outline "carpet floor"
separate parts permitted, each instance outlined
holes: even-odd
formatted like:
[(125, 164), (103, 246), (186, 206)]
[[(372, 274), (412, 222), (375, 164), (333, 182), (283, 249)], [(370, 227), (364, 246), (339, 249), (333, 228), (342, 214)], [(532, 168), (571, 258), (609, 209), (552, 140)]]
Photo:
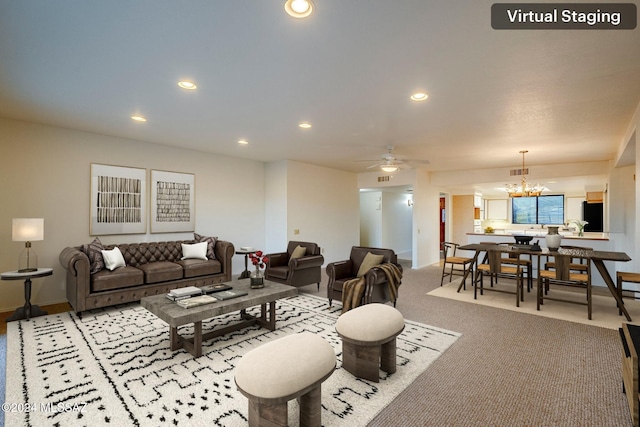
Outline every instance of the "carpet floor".
[(453, 426), (457, 427), (496, 426), (591, 426), (632, 427), (626, 395), (622, 393), (622, 349), (618, 332), (610, 329), (428, 295), (430, 291), (440, 287), (441, 266), (435, 265), (415, 270), (405, 268), (397, 306), (406, 318), (463, 333), (459, 340), (408, 387), (368, 425), (373, 427), (396, 426)]
[[(381, 373), (381, 383), (374, 383), (356, 378), (341, 368), (341, 342), (334, 329), (340, 306), (329, 309), (326, 299), (310, 295), (300, 295), (277, 303), (277, 329), (272, 331), (251, 327), (205, 342), (201, 358), (194, 358), (183, 350), (173, 352), (168, 349), (168, 325), (135, 303), (87, 312), (79, 316), (73, 313), (61, 313), (8, 324), (8, 336), (6, 402), (27, 402), (37, 405), (29, 411), (6, 412), (6, 424), (13, 426), (135, 425), (140, 426), (174, 425), (241, 426), (247, 424), (247, 399), (237, 391), (233, 377), (234, 366), (244, 353), (264, 343), (286, 335), (306, 331), (319, 334), (333, 346), (337, 356), (337, 370), (322, 384), (323, 426), (365, 426), (420, 375), (458, 339), (458, 333), (407, 320), (405, 329), (397, 339), (397, 373), (391, 374)], [(236, 313), (202, 322), (204, 331), (225, 326), (238, 320)], [(297, 404), (295, 400), (289, 403), (290, 424), (297, 425)], [(180, 332), (187, 335), (193, 330), (184, 326)], [(291, 360), (299, 365), (304, 360)]]

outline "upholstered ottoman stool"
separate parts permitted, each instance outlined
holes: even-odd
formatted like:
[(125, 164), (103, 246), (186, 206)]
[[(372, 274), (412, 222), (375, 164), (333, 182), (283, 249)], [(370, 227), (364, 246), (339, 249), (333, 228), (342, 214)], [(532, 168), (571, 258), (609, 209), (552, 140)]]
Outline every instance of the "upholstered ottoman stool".
[(287, 426), (288, 420), (287, 401), (298, 397), (300, 408), (300, 426), (321, 426), (321, 384), (334, 372), (336, 364), (336, 355), (330, 344), (317, 335), (310, 333), (300, 333), (287, 336), (265, 344), (246, 353), (237, 364), (235, 371), (235, 381), (239, 391), (249, 399), (249, 426)]
[(396, 309), (388, 305), (373, 303), (364, 305), (348, 311), (340, 316), (336, 323), (336, 331), (342, 339), (342, 349), (343, 367), (355, 376), (379, 383), (379, 369), (392, 374), (396, 371), (396, 336), (402, 332), (405, 326), (402, 314)]

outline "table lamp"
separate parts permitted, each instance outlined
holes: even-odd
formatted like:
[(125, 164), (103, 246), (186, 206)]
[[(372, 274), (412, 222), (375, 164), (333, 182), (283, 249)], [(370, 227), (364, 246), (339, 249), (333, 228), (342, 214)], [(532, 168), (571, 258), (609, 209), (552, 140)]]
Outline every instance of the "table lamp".
[(12, 241), (25, 242), (25, 248), (21, 253), (19, 257), (19, 266), (18, 273), (37, 271), (37, 255), (31, 247), (31, 241), (42, 241), (44, 234), (44, 218), (14, 218), (12, 224)]

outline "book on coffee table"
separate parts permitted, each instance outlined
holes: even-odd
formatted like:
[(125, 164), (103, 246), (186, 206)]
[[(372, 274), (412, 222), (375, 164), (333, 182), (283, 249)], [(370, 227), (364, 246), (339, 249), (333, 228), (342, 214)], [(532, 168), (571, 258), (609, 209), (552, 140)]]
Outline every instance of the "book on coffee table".
[(202, 295), (202, 291), (200, 288), (193, 286), (188, 286), (190, 287), (186, 287), (174, 289), (170, 291), (168, 295), (172, 297), (177, 298), (181, 297), (188, 296)]
[(191, 308), (207, 304), (213, 303), (218, 301), (217, 299), (207, 295), (201, 295), (177, 301), (177, 304), (184, 308)]
[(232, 289), (232, 287), (228, 285), (222, 283), (218, 284), (207, 285), (200, 288), (204, 294), (208, 294)]
[(248, 295), (248, 293), (244, 291), (236, 290), (225, 290), (227, 291), (218, 292), (211, 295), (216, 299), (221, 300), (225, 300), (234, 298), (246, 295)]

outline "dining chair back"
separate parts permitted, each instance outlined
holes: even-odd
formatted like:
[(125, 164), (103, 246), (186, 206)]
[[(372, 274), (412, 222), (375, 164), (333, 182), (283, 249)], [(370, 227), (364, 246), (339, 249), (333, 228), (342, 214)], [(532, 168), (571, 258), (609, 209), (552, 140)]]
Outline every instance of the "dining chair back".
[[(523, 255), (519, 252), (509, 251), (506, 245), (495, 244), (495, 249), (490, 245), (487, 247), (486, 256), (487, 263), (478, 265), (474, 282), (474, 299), (477, 299), (478, 288), (482, 296), (485, 290), (500, 292), (513, 293), (516, 295), (516, 306), (520, 306), (520, 301), (524, 301), (523, 282), (524, 284), (525, 267), (522, 259)], [(498, 288), (493, 286), (495, 280), (496, 284), (499, 278), (511, 279), (515, 281), (515, 293), (502, 287)], [(489, 276), (491, 281), (491, 285), (488, 289), (484, 287), (484, 276)], [(502, 262), (508, 258), (515, 264)]]
[[(592, 297), (591, 274), (591, 265), (587, 257), (581, 253), (586, 248), (578, 248), (581, 250), (568, 250), (565, 248), (566, 253), (549, 253), (553, 258), (553, 269), (541, 269), (538, 273), (537, 310), (544, 304), (544, 300), (550, 300), (583, 305), (587, 305), (588, 315), (588, 319), (592, 320)], [(570, 297), (568, 294), (564, 295), (556, 295), (550, 290), (551, 285), (556, 286), (561, 286), (573, 288), (580, 288), (586, 290), (586, 302), (581, 298)], [(574, 267), (576, 260), (586, 267), (584, 272), (575, 272)]]
[[(449, 277), (449, 282), (451, 282), (453, 276), (455, 275), (463, 277), (462, 286), (466, 291), (466, 277), (470, 275), (473, 279), (473, 258), (457, 256), (457, 249), (460, 245), (456, 243), (448, 242), (442, 243), (444, 260), (440, 286), (442, 287), (445, 277)], [(447, 271), (447, 266), (450, 269)], [(459, 286), (458, 291), (461, 290)]]
[[(572, 259), (570, 265), (570, 270), (576, 272), (582, 273), (586, 273), (588, 260), (581, 258)], [(562, 245), (560, 249), (575, 250), (588, 250), (590, 251), (594, 249), (589, 247), (574, 246), (566, 245)], [(549, 260), (547, 255), (547, 260), (544, 265), (544, 268), (548, 270), (555, 269), (555, 262)]]

